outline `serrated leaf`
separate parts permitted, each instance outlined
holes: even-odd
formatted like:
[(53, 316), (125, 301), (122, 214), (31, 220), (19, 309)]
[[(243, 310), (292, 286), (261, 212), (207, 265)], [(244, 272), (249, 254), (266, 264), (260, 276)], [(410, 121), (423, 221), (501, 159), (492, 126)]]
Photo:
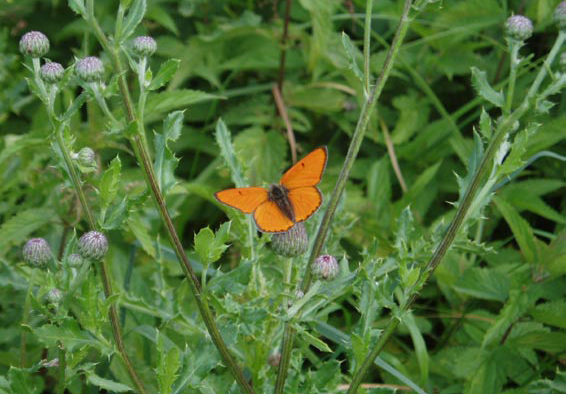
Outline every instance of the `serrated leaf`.
[(121, 176), (121, 162), (118, 155), (112, 161), (109, 167), (105, 172), (102, 177), (99, 184), (99, 190), (103, 208), (107, 208), (112, 201), (113, 201), (116, 196)]
[(158, 184), (162, 193), (166, 195), (176, 182), (174, 171), (177, 166), (179, 161), (170, 149), (168, 145), (169, 141), (176, 141), (180, 136), (183, 125), (184, 111), (176, 111), (169, 114), (164, 121), (163, 133), (155, 133), (155, 159), (154, 166)]
[(163, 334), (158, 332), (158, 362), (156, 370), (158, 382), (160, 390), (159, 392), (163, 394), (170, 394), (172, 391), (172, 387), (177, 376), (177, 372), (180, 366), (180, 350), (175, 346), (166, 346), (164, 343)]
[(504, 302), (507, 298), (509, 293), (510, 281), (509, 277), (493, 269), (473, 267), (466, 270), (459, 278), (454, 286), (456, 291), (481, 299), (499, 301)]
[(546, 324), (561, 328), (566, 329), (566, 300), (554, 300), (556, 301), (546, 302), (538, 305), (530, 311), (531, 316), (537, 321)]
[(113, 349), (107, 344), (100, 341), (94, 336), (87, 331), (82, 330), (76, 321), (67, 319), (62, 324), (58, 325), (46, 324), (40, 327), (32, 329), (32, 330), (39, 341), (49, 347), (55, 347), (59, 342), (63, 343), (66, 350), (71, 352), (76, 349), (86, 345), (99, 350), (103, 354), (108, 355), (112, 353)]
[(168, 83), (177, 71), (180, 64), (180, 60), (176, 59), (170, 59), (165, 62), (161, 64), (159, 70), (147, 88), (149, 90), (155, 90), (163, 86)]
[(84, 104), (88, 99), (89, 97), (88, 93), (84, 90), (81, 94), (74, 99), (61, 118), (61, 122), (67, 122)]
[(123, 22), (121, 31), (118, 34), (117, 41), (123, 42), (131, 36), (137, 26), (142, 20), (146, 10), (146, 0), (134, 0), (134, 4), (128, 8), (128, 12)]
[(347, 55), (349, 62), (349, 69), (353, 71), (354, 74), (363, 84), (364, 80), (364, 76), (357, 64), (356, 59), (358, 52), (352, 43), (350, 37), (344, 32), (342, 32), (342, 43)]
[(1, 225), (0, 230), (0, 255), (6, 251), (6, 247), (15, 241), (23, 243), (29, 235), (49, 222), (54, 217), (55, 212), (49, 209), (37, 208), (19, 211), (15, 216), (9, 218)]
[(490, 139), (493, 131), (492, 128), (491, 119), (489, 115), (485, 110), (483, 107), (482, 110), (480, 117), (479, 126), (480, 126), (479, 130), (483, 137), (487, 139), (488, 140)]
[(100, 223), (101, 229), (106, 230), (115, 229), (121, 226), (126, 219), (128, 215), (129, 205), (129, 200), (125, 197), (117, 203), (110, 205), (108, 209), (103, 209), (104, 216), (101, 215), (102, 223)]
[(332, 352), (332, 351), (328, 345), (323, 341), (315, 337), (307, 331), (305, 330), (301, 327), (296, 326), (298, 332), (300, 332), (300, 337), (308, 344), (313, 346), (319, 350), (325, 352)]
[(133, 389), (128, 386), (124, 384), (107, 379), (101, 377), (97, 375), (93, 372), (87, 373), (87, 381), (91, 384), (102, 389), (112, 392), (124, 392), (133, 391)]
[(504, 104), (504, 96), (502, 92), (496, 92), (491, 86), (487, 80), (486, 73), (474, 67), (471, 68), (472, 74), (472, 83), (474, 87), (477, 91), (479, 95), (496, 106), (502, 108)]
[(200, 230), (194, 239), (195, 249), (205, 267), (209, 264), (218, 260), (221, 256), (228, 246), (224, 244), (222, 239), (216, 237), (214, 233), (208, 227)]

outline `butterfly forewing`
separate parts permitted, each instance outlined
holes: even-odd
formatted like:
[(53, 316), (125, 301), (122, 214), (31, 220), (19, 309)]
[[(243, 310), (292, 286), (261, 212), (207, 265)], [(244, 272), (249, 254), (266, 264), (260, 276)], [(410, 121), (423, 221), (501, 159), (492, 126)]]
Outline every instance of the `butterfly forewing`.
[(284, 215), (275, 202), (271, 201), (266, 201), (258, 206), (255, 211), (253, 216), (256, 224), (259, 229), (264, 232), (283, 232), (288, 230), (295, 224), (288, 217)]
[(216, 193), (215, 196), (221, 203), (230, 206), (248, 214), (254, 212), (260, 205), (268, 200), (268, 193), (267, 189), (260, 187), (250, 187), (246, 188), (236, 188), (224, 190)]
[(300, 187), (314, 186), (320, 182), (327, 162), (327, 151), (326, 147), (322, 147), (313, 151), (298, 162), (286, 172), (280, 180), (280, 184), (284, 186), (289, 190)]
[(300, 222), (305, 220), (313, 214), (320, 206), (322, 202), (322, 197), (320, 191), (314, 186), (309, 186), (307, 187), (302, 187), (291, 189), (289, 192), (288, 197), (293, 208), (296, 222)]

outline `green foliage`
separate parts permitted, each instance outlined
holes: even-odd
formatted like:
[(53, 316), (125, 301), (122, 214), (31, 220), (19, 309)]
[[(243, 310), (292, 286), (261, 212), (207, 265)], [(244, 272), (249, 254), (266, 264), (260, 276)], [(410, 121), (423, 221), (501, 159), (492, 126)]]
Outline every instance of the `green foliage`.
[[(514, 2), (491, 0), (420, 2), (411, 11), (409, 32), (399, 52), (334, 215), (323, 251), (340, 260), (340, 274), (332, 281), (316, 281), (304, 295), (297, 292), (307, 269), (308, 254), (289, 260), (276, 255), (269, 246), (270, 235), (257, 232), (252, 218), (217, 202), (213, 193), (228, 187), (269, 186), (291, 165), (291, 149), (300, 158), (317, 147), (328, 146), (329, 158), (320, 187), (324, 205), (305, 223), (312, 245), (343, 164), (367, 94), (363, 67), (364, 1), (304, 0), (292, 2), (287, 38), (283, 38), (285, 2), (151, 0), (94, 0), (95, 16), (102, 33), (112, 38), (108, 47), (101, 46), (89, 20), (89, 0), (48, 1), (24, 0), (0, 4), (0, 209), (0, 393), (127, 392), (136, 390), (115, 340), (110, 314), (115, 306), (127, 354), (148, 392), (168, 394), (242, 392), (213, 341), (170, 241), (171, 228), (161, 218), (147, 178), (154, 179), (199, 282), (199, 299), (212, 313), (223, 340), (257, 393), (274, 391), (284, 326), (288, 322), (296, 333), (284, 393), (341, 393), (391, 320), (400, 324), (362, 381), (385, 385), (359, 392), (391, 392), (391, 384), (420, 393), (565, 393), (566, 375), (561, 363), (566, 353), (566, 215), (564, 174), (566, 125), (563, 74), (559, 68), (560, 52), (551, 64), (543, 63), (559, 32), (551, 17), (558, 0)], [(113, 290), (107, 298), (100, 265), (69, 265), (69, 256), (77, 251), (76, 238), (90, 227), (65, 155), (87, 146), (96, 151), (97, 170), (83, 173), (76, 168), (86, 204), (111, 243), (105, 267)], [(373, 1), (369, 83), (373, 85), (383, 68), (402, 10), (402, 1)], [(48, 58), (67, 68), (53, 98), (35, 76), (32, 61), (18, 54), (18, 38), (28, 30), (41, 30), (52, 40)], [(507, 16), (521, 12), (533, 20), (535, 31), (512, 62), (502, 29)], [(81, 86), (73, 71), (74, 56), (98, 55), (105, 63), (105, 86)], [(25, 266), (20, 248), (33, 236), (46, 238), (56, 258), (45, 270)], [(459, 207), (469, 206), (463, 222), (430, 280), (428, 266)], [(148, 34), (157, 39), (158, 51), (143, 64), (129, 52), (133, 37)], [(288, 142), (287, 126), (275, 104), (272, 89), (278, 79), (282, 49), (286, 56), (281, 92), (296, 144)], [(144, 174), (135, 138), (147, 147), (153, 174)], [(59, 305), (46, 303), (46, 294), (55, 287), (64, 294)], [(536, 95), (525, 100), (541, 69), (547, 73)], [(124, 70), (115, 73), (111, 51), (119, 51)], [(500, 134), (502, 125), (525, 104), (525, 110)], [(129, 89), (133, 107), (123, 107), (123, 88)], [(475, 178), (488, 157), (485, 173)]]

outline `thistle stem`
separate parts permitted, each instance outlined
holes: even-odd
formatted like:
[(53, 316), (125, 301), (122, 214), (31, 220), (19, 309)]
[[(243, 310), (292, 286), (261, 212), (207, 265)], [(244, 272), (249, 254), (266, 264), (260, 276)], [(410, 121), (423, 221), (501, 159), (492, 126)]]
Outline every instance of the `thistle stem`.
[[(434, 252), (431, 258), (422, 272), (418, 281), (420, 285), (415, 288), (401, 307), (402, 313), (409, 310), (416, 299), (418, 288), (422, 287), (430, 278), (448, 250), (463, 222), (473, 201), (475, 195), (480, 186), (480, 182), (491, 169), (492, 161), (504, 138), (514, 125), (529, 109), (531, 101), (538, 91), (550, 65), (561, 47), (566, 37), (566, 33), (560, 32), (559, 36), (530, 88), (528, 93), (519, 107), (502, 121), (497, 128), (470, 183), (465, 193), (453, 219), (448, 228), (446, 233)], [(378, 341), (355, 372), (347, 394), (355, 394), (367, 371), (386, 344), (400, 322), (399, 317), (394, 317), (389, 322)]]
[[(334, 214), (360, 147), (368, 125), (370, 117), (387, 81), (400, 48), (409, 26), (410, 20), (408, 16), (413, 0), (405, 0), (404, 9), (394, 38), (388, 53), (381, 73), (365, 101), (349, 147), (345, 161), (324, 215), (308, 262), (301, 286), (301, 291), (306, 294), (312, 281), (312, 265), (317, 256), (321, 253)], [(289, 321), (285, 327), (282, 348), (282, 355), (277, 377), (275, 390), (276, 394), (282, 394), (289, 366), (291, 351), (293, 346), (294, 330)]]
[(193, 294), (206, 327), (213, 341), (234, 377), (244, 391), (248, 393), (254, 393), (253, 389), (244, 376), (236, 361), (231, 354), (221, 335), (215, 322), (213, 314), (206, 299), (202, 295), (200, 284), (181, 243), (158, 185), (145, 140), (145, 135), (143, 131), (143, 119), (139, 118), (139, 113), (136, 115), (123, 70), (117, 46), (113, 48), (94, 17), (93, 6), (93, 0), (87, 0), (87, 19), (100, 43), (111, 59), (114, 70), (118, 76), (118, 83), (128, 123), (137, 122), (136, 133), (130, 137), (130, 142), (133, 146), (136, 158), (143, 171), (144, 177), (167, 231), (168, 236)]

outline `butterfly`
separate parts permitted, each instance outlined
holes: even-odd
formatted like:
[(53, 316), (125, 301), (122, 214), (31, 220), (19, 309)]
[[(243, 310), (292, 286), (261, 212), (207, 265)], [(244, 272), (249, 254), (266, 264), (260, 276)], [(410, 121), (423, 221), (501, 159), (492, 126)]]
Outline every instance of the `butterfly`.
[(237, 209), (247, 214), (253, 213), (254, 220), (259, 230), (268, 233), (275, 233), (286, 232), (296, 224), (305, 220), (315, 213), (322, 203), (322, 194), (316, 186), (321, 180), (327, 161), (327, 150), (325, 146), (314, 150), (294, 165), (283, 175), (278, 184), (272, 184), (269, 188), (257, 187), (234, 188), (225, 190), (215, 193), (216, 199), (223, 204)]

